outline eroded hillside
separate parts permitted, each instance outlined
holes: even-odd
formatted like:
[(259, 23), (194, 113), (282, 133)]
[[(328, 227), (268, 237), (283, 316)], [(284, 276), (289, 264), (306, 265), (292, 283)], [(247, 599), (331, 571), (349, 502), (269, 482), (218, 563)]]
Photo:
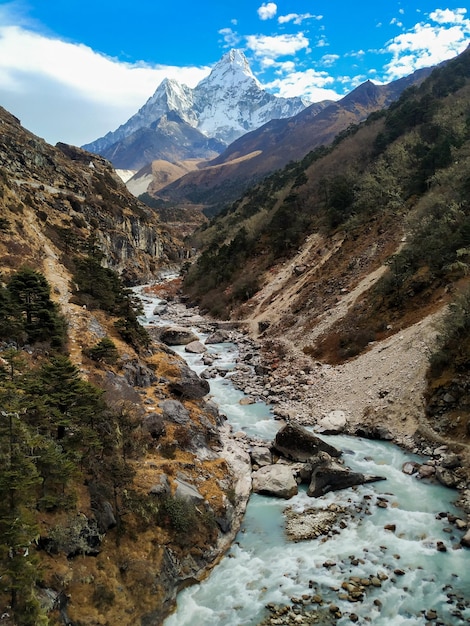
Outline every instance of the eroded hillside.
[(233, 512), (237, 480), (224, 456), (224, 445), (219, 433), (222, 421), (216, 409), (204, 400), (208, 383), (192, 376), (184, 362), (156, 339), (152, 339), (137, 320), (138, 307), (126, 285), (149, 280), (178, 257), (179, 247), (163, 229), (152, 211), (130, 195), (105, 160), (68, 145), (54, 148), (22, 128), (17, 119), (1, 109), (0, 170), (0, 408), (0, 549), (2, 622), (8, 625), (73, 624), (77, 625), (159, 623), (172, 608), (176, 592), (187, 581), (197, 580), (228, 546), (240, 516)]
[[(194, 241), (201, 249), (200, 258), (189, 270), (184, 289), (211, 313), (241, 320), (262, 340), (273, 369), (271, 386), (298, 377), (298, 398), (291, 398), (280, 411), (297, 416), (309, 424), (335, 409), (347, 412), (351, 431), (363, 425), (371, 432), (390, 429), (396, 438), (422, 434), (433, 440), (455, 442), (464, 455), (468, 449), (470, 412), (468, 378), (468, 256), (470, 213), (468, 198), (468, 173), (470, 169), (470, 54), (468, 50), (446, 66), (438, 69), (419, 87), (407, 90), (386, 112), (371, 115), (367, 121), (340, 134), (330, 147), (322, 147), (264, 180), (195, 235)], [(455, 316), (442, 327), (434, 326), (450, 303)]]

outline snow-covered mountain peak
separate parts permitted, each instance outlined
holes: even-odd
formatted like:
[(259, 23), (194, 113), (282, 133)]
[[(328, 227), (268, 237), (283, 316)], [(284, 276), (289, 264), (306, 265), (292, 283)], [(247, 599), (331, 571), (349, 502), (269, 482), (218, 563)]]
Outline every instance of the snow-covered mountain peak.
[(223, 56), (220, 60), (213, 68), (210, 74), (197, 85), (196, 90), (200, 92), (213, 89), (228, 89), (242, 85), (251, 86), (262, 89), (261, 85), (252, 72), (249, 64), (244, 54), (240, 50), (232, 49)]
[(140, 129), (152, 127), (163, 116), (170, 112), (176, 113), (184, 123), (188, 124), (207, 137), (212, 138), (227, 145), (245, 133), (255, 129), (274, 118), (278, 119), (293, 116), (305, 108), (306, 104), (299, 98), (281, 98), (267, 92), (253, 74), (247, 59), (242, 51), (233, 48), (225, 54), (213, 68), (210, 74), (193, 89), (173, 79), (166, 78), (159, 85), (154, 93), (134, 116), (115, 131), (109, 133), (104, 137), (84, 146), (86, 149), (106, 155), (113, 144), (123, 140)]

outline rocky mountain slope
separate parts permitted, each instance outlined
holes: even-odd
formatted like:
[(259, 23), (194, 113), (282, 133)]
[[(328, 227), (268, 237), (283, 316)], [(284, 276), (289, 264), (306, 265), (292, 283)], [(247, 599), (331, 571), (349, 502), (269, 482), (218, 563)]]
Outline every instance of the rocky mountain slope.
[(205, 206), (207, 212), (213, 214), (238, 197), (243, 191), (269, 173), (284, 166), (291, 161), (298, 160), (317, 147), (330, 144), (341, 132), (345, 132), (349, 126), (361, 122), (373, 112), (386, 108), (408, 87), (417, 85), (429, 75), (432, 69), (425, 69), (386, 85), (376, 85), (369, 80), (337, 102), (325, 102), (314, 104), (288, 119), (274, 119), (234, 141), (225, 151), (205, 165), (160, 189), (148, 192), (155, 197), (171, 203), (182, 202)]
[[(468, 234), (470, 215), (468, 200), (470, 81), (470, 50), (435, 71), (421, 85), (405, 92), (390, 108), (341, 134), (329, 148), (321, 147), (263, 180), (197, 233), (192, 242), (202, 250), (197, 263), (190, 267), (185, 282), (186, 293), (215, 315), (235, 319), (248, 326), (264, 345), (266, 361), (272, 365), (263, 382), (277, 397), (279, 415), (290, 415), (312, 425), (332, 410), (343, 410), (349, 432), (361, 432), (371, 436), (388, 436), (407, 444), (423, 437), (435, 445), (445, 443), (457, 450), (465, 467), (448, 482), (468, 485), (470, 430), (469, 373)], [(434, 324), (444, 315), (448, 304), (451, 311), (439, 327)]]
[(226, 449), (223, 422), (215, 407), (205, 400), (209, 384), (190, 372), (183, 360), (139, 325), (134, 297), (124, 285), (149, 280), (178, 260), (179, 246), (162, 228), (154, 212), (131, 195), (105, 159), (68, 145), (51, 146), (21, 127), (17, 118), (0, 108), (0, 259), (1, 265), (0, 312), (0, 551), (2, 623), (8, 626), (36, 626), (40, 624), (158, 624), (173, 607), (178, 588), (201, 577), (229, 545), (237, 528), (250, 490), (237, 477), (241, 461)]
[(231, 50), (215, 65), (210, 74), (193, 89), (169, 79), (164, 80), (142, 108), (124, 124), (104, 137), (84, 146), (87, 150), (101, 154), (113, 162), (115, 167), (137, 170), (156, 159), (171, 161), (192, 158), (213, 158), (215, 152), (220, 153), (224, 147), (243, 134), (257, 128), (271, 119), (289, 117), (304, 109), (306, 105), (300, 98), (285, 98), (277, 97), (265, 91), (253, 74), (243, 53), (237, 50)]

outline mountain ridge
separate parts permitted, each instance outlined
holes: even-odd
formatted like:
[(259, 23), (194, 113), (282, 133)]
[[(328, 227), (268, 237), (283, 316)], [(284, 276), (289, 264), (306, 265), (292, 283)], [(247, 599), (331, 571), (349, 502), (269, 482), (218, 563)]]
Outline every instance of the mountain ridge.
[[(212, 215), (217, 210), (210, 208), (215, 204), (220, 211), (222, 197), (225, 204), (232, 201), (253, 183), (268, 174), (283, 167), (289, 162), (301, 159), (310, 151), (322, 145), (329, 145), (336, 136), (351, 125), (363, 121), (368, 115), (389, 105), (409, 86), (419, 84), (431, 73), (433, 68), (426, 68), (386, 85), (379, 85), (367, 80), (337, 102), (313, 104), (289, 119), (275, 119), (237, 139), (220, 154), (198, 170), (189, 173), (153, 194), (157, 198), (169, 202), (191, 202), (198, 205), (205, 204)], [(216, 175), (212, 168), (216, 165), (220, 166)]]
[[(86, 150), (99, 153), (112, 161), (115, 167), (137, 169), (146, 164), (140, 159), (135, 167), (128, 164), (132, 162), (130, 157), (121, 159), (120, 154), (125, 150), (118, 145), (125, 141), (128, 150), (132, 142), (131, 136), (145, 129), (150, 129), (164, 115), (173, 112), (178, 114), (182, 122), (207, 137), (227, 145), (235, 139), (248, 131), (258, 127), (274, 117), (289, 117), (303, 109), (307, 106), (302, 99), (297, 97), (287, 98), (278, 97), (265, 91), (252, 72), (245, 56), (241, 51), (232, 49), (223, 56), (208, 75), (193, 89), (179, 83), (171, 79), (165, 79), (138, 112), (116, 130), (109, 132), (105, 136), (83, 146)], [(179, 159), (201, 157), (201, 153), (193, 154), (191, 146), (187, 141), (184, 153), (180, 151)], [(171, 161), (172, 155), (171, 149), (167, 159), (163, 150), (156, 153), (154, 158), (164, 158)], [(209, 159), (215, 155), (208, 153)]]

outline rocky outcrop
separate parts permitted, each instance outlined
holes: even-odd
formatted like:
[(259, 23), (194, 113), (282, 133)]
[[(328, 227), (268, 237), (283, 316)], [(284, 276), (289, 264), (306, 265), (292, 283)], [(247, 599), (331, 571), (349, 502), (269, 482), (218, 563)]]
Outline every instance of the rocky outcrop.
[(169, 388), (171, 392), (179, 398), (192, 399), (200, 399), (209, 393), (210, 387), (208, 381), (200, 377), (192, 370), (188, 366), (182, 365), (179, 379), (170, 383)]

